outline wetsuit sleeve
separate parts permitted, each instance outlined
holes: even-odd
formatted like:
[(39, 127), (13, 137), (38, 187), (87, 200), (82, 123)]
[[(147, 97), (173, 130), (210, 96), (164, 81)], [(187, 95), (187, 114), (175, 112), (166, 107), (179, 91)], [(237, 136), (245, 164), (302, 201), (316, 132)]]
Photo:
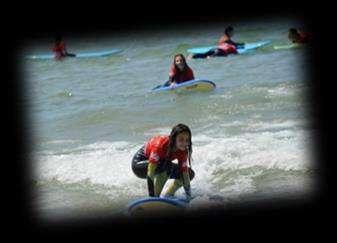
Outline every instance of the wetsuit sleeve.
[(225, 43), (233, 45), (237, 48), (240, 47), (244, 47), (244, 43), (241, 43), (235, 42), (231, 39), (228, 37), (222, 36), (218, 42), (218, 44), (219, 46), (225, 44)]
[(149, 163), (148, 166), (147, 172), (147, 176), (151, 178), (153, 180), (156, 168), (157, 168), (157, 164)]
[(176, 71), (174, 65), (172, 65), (170, 66), (169, 75), (169, 83), (170, 83), (174, 82), (174, 78), (176, 74)]
[(158, 164), (160, 159), (160, 150), (157, 148), (154, 149), (154, 150), (150, 152), (149, 159), (149, 163), (156, 164)]
[(174, 76), (175, 74), (173, 66), (171, 64), (169, 71), (169, 78), (167, 83), (168, 85), (172, 83), (174, 80)]
[(62, 53), (67, 56), (74, 57), (76, 56), (76, 54), (70, 53), (67, 51), (66, 46), (64, 42), (62, 42), (61, 45)]
[(150, 153), (149, 157), (149, 161), (147, 173), (147, 179), (149, 194), (149, 196), (155, 196), (154, 189), (154, 179), (155, 171), (159, 162), (160, 158), (160, 149), (155, 147)]
[(237, 47), (237, 46), (242, 45), (244, 44), (242, 43), (236, 42), (230, 39), (226, 42), (229, 44), (231, 44)]
[(154, 177), (155, 171), (157, 167), (157, 164), (150, 163), (148, 164), (147, 175), (147, 180), (149, 196), (153, 196), (152, 197), (155, 195), (154, 192)]
[(188, 80), (193, 80), (194, 78), (194, 74), (192, 69), (190, 68), (189, 67)]
[(245, 44), (246, 43), (241, 42), (243, 43), (235, 43), (236, 48), (244, 48)]
[(221, 36), (221, 37), (218, 42), (218, 45), (224, 44), (228, 38), (224, 37), (226, 36)]
[(169, 77), (174, 77), (176, 75), (176, 71), (174, 66), (172, 64), (170, 67), (169, 73)]
[(188, 198), (189, 197), (190, 199), (191, 195), (190, 182), (189, 173), (187, 172), (183, 172), (182, 176), (183, 178), (183, 187)]
[(180, 168), (180, 171), (182, 174), (183, 187), (188, 198), (191, 197), (190, 182), (189, 172), (188, 161), (187, 154), (183, 154), (185, 155), (180, 155), (178, 159), (178, 163)]

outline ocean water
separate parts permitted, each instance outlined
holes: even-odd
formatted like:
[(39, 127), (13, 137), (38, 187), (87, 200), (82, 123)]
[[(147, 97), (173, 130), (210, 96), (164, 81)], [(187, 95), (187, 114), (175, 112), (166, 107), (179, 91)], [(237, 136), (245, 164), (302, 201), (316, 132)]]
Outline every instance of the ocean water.
[[(156, 134), (168, 134), (173, 126), (179, 123), (186, 123), (192, 129), (193, 155), (192, 167), (197, 174), (191, 184), (194, 197), (190, 207), (207, 206), (226, 207), (227, 203), (239, 203), (258, 199), (307, 197), (315, 188), (316, 172), (312, 154), (312, 143), (316, 131), (311, 122), (311, 101), (306, 97), (312, 85), (306, 71), (310, 68), (311, 56), (306, 47), (283, 50), (274, 50), (273, 46), (288, 44), (287, 31), (292, 26), (301, 27), (299, 21), (283, 19), (230, 23), (209, 23), (164, 29), (151, 29), (77, 38), (66, 37), (69, 52), (99, 51), (118, 48), (124, 51), (113, 56), (96, 58), (68, 59), (63, 61), (45, 60), (22, 60), (25, 90), (22, 104), (27, 111), (31, 122), (26, 125), (31, 133), (32, 149), (30, 153), (31, 180), (34, 184), (34, 210), (42, 219), (58, 219), (123, 215), (127, 205), (133, 200), (147, 196), (146, 181), (138, 178), (131, 172), (131, 160), (134, 154), (147, 139)], [(185, 92), (151, 93), (151, 89), (168, 79), (168, 72), (174, 53), (186, 53), (187, 48), (215, 44), (226, 24), (232, 24), (235, 28), (234, 40), (246, 42), (270, 40), (271, 44), (245, 54), (207, 59), (187, 60), (197, 78), (204, 78), (216, 82), (217, 88), (209, 92)], [(52, 45), (52, 40), (41, 39), (27, 44), (22, 51), (25, 55), (30, 54), (48, 53)], [(183, 190), (178, 190), (178, 196), (184, 197)]]

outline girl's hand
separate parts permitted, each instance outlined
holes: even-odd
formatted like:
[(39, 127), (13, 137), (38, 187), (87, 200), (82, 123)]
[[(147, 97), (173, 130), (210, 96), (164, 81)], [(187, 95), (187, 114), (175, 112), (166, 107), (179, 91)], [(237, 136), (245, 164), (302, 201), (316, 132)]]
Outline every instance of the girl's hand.
[(192, 200), (192, 196), (190, 195), (186, 195), (186, 201), (189, 202)]
[(184, 188), (186, 195), (186, 199), (188, 203), (192, 198), (191, 193), (191, 187), (189, 186), (185, 186)]
[(170, 88), (173, 89), (176, 87), (176, 83), (174, 82), (173, 81), (170, 85)]
[(191, 200), (195, 198), (195, 196), (193, 196), (190, 194), (186, 194), (186, 202), (188, 202), (188, 204)]

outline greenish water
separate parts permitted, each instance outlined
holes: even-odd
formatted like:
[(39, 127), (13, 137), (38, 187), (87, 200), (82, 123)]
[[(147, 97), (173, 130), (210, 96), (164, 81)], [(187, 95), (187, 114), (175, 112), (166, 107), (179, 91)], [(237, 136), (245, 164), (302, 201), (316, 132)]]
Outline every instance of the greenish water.
[[(150, 93), (151, 89), (166, 80), (173, 55), (179, 52), (185, 54), (188, 48), (216, 43), (223, 30), (224, 23), (197, 26), (184, 26), (164, 31), (140, 31), (79, 39), (67, 38), (69, 52), (96, 51), (120, 48), (122, 52), (114, 56), (88, 59), (71, 59), (60, 62), (52, 60), (39, 61), (27, 60), (23, 62), (25, 78), (25, 107), (29, 112), (31, 123), (29, 127), (33, 135), (33, 148), (31, 152), (33, 173), (33, 178), (36, 182), (36, 210), (44, 217), (65, 217), (70, 212), (78, 212), (78, 216), (103, 212), (107, 214), (122, 212), (130, 201), (147, 195), (146, 182), (134, 176), (131, 170), (130, 163), (133, 155), (144, 142), (153, 135), (169, 133), (171, 128), (178, 123), (185, 123), (191, 128), (193, 135), (193, 169), (197, 172), (192, 184), (192, 193), (197, 196), (191, 203), (213, 203), (225, 205), (227, 201), (242, 201), (249, 197), (256, 197), (304, 195), (310, 192), (314, 186), (314, 168), (310, 150), (314, 132), (310, 122), (310, 103), (306, 97), (311, 85), (305, 73), (310, 66), (310, 57), (305, 47), (285, 50), (274, 50), (273, 46), (288, 44), (287, 31), (296, 21), (274, 21), (233, 24), (236, 30), (234, 40), (248, 42), (271, 40), (271, 44), (246, 54), (202, 60), (189, 60), (188, 64), (193, 70), (196, 78), (204, 78), (216, 82), (217, 88), (212, 92), (168, 93)], [(28, 44), (24, 52), (31, 54), (48, 52), (52, 43), (44, 40)]]

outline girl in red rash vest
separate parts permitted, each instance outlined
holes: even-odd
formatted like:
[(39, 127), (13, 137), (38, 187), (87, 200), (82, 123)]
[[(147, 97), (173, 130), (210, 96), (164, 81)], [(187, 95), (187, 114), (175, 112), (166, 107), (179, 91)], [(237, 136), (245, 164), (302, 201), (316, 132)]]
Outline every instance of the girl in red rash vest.
[(234, 34), (234, 28), (232, 26), (228, 26), (228, 28), (227, 26), (224, 32), (224, 35), (219, 39), (218, 44), (219, 46), (226, 43), (232, 45), (236, 47), (234, 48), (239, 48), (237, 47), (242, 46), (245, 44), (243, 43), (234, 42), (231, 38)]
[(63, 41), (61, 36), (57, 35), (55, 38), (55, 43), (53, 48), (54, 56), (56, 60), (60, 60), (65, 57), (76, 57), (76, 55), (71, 53), (68, 53), (66, 49), (65, 42)]
[(217, 48), (212, 48), (212, 49), (205, 53), (199, 54), (194, 54), (189, 57), (192, 58), (207, 58), (217, 56), (226, 56), (229, 54), (237, 54), (237, 48), (239, 47), (243, 47), (245, 43), (240, 43), (234, 42), (231, 38), (234, 34), (234, 30), (232, 26), (227, 26), (222, 37), (219, 39)]
[(169, 80), (163, 85), (166, 86), (170, 86), (174, 87), (174, 85), (180, 83), (194, 79), (194, 74), (191, 68), (187, 65), (186, 60), (183, 54), (178, 54), (174, 56), (174, 59), (172, 64), (170, 67), (169, 76)]
[(312, 36), (308, 33), (302, 31), (298, 31), (298, 30), (294, 28), (290, 28), (289, 31), (288, 36), (289, 40), (293, 43), (308, 43), (310, 41), (311, 37)]
[[(172, 196), (182, 185), (186, 194), (187, 200), (191, 199), (190, 179), (191, 181), (194, 176), (194, 171), (190, 168), (192, 149), (192, 143), (191, 139), (192, 135), (190, 130), (185, 124), (179, 124), (174, 127), (169, 135), (157, 135), (148, 140), (135, 154), (132, 161), (132, 169), (135, 175), (140, 178), (147, 179), (149, 197), (159, 197), (166, 182), (169, 178), (174, 179), (172, 184), (170, 184), (163, 196)], [(175, 159), (179, 160), (177, 164), (172, 162)]]

